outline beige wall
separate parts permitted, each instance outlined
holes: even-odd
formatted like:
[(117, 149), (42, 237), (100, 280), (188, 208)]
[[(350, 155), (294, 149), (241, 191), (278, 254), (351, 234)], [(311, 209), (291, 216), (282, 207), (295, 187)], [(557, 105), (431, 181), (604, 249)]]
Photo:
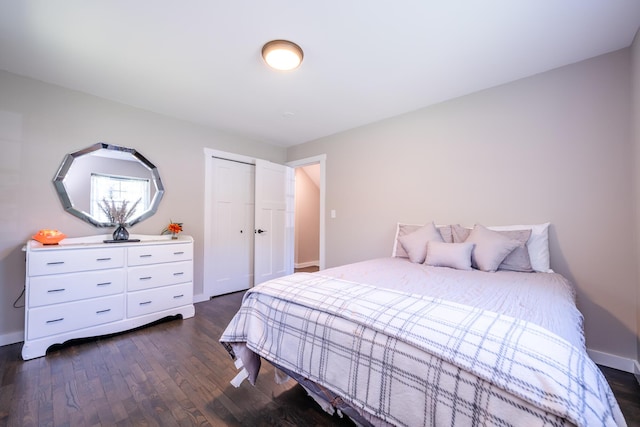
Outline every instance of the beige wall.
[[(296, 186), (295, 195), (295, 264), (299, 265), (313, 262), (315, 265), (319, 265), (320, 195), (319, 188), (308, 175), (303, 167), (298, 167), (295, 171)], [(319, 165), (313, 165), (307, 167), (319, 168)]]
[[(640, 29), (637, 33), (631, 48), (632, 68), (632, 128), (635, 152), (635, 177), (634, 181), (635, 185), (635, 221), (637, 229), (636, 238), (636, 244), (640, 249)], [(636, 318), (637, 320), (637, 342), (638, 350), (637, 359), (640, 363), (640, 262), (637, 262), (638, 269), (638, 280), (636, 284), (637, 310)], [(636, 373), (639, 383), (640, 381), (640, 365), (636, 365)]]
[[(495, 224), (552, 222), (551, 237), (552, 267), (576, 283), (579, 307), (584, 314), (588, 347), (626, 358), (640, 358), (640, 297), (635, 234), (625, 225), (636, 222), (640, 229), (640, 211), (634, 204), (634, 181), (640, 184), (640, 173), (633, 163), (634, 153), (640, 152), (640, 56), (638, 39), (631, 49), (620, 51), (289, 149), (287, 161), (327, 153), (327, 210), (336, 209), (337, 217), (327, 221), (327, 267), (390, 254), (395, 221), (418, 222), (426, 221)], [(185, 232), (196, 238), (196, 294), (202, 287), (203, 183), (204, 173), (203, 146), (283, 163), (285, 150), (0, 71), (0, 302), (0, 341), (21, 334), (24, 312), (11, 306), (22, 290), (24, 279), (23, 243), (41, 227), (58, 228), (73, 237), (102, 232), (62, 211), (51, 181), (64, 155), (99, 141), (136, 148), (158, 166), (167, 191), (157, 215), (131, 228), (132, 233), (158, 233), (170, 219), (185, 223)], [(635, 98), (633, 111), (630, 87), (633, 81)]]
[(553, 268), (576, 284), (579, 309), (584, 313), (588, 348), (630, 359), (637, 358), (637, 297), (636, 248), (633, 235), (632, 144), (630, 128), (630, 50), (626, 49), (332, 136), (290, 148), (287, 155), (289, 161), (321, 154), (327, 154), (326, 211), (336, 210), (336, 218), (326, 221), (327, 267), (371, 258), (390, 255), (396, 222), (481, 223), (486, 225), (551, 222), (550, 241)]
[(63, 211), (51, 181), (65, 154), (101, 141), (137, 149), (158, 167), (166, 192), (157, 214), (129, 229), (134, 234), (159, 234), (170, 220), (184, 222), (184, 232), (195, 237), (195, 293), (202, 292), (204, 183), (204, 147), (237, 153), (282, 163), (285, 159), (285, 149), (233, 136), (210, 129), (137, 109), (0, 71), (0, 344), (21, 340), (25, 310), (13, 308), (12, 303), (19, 295), (24, 284), (24, 254), (20, 248), (40, 228), (57, 228), (71, 237), (103, 233)]

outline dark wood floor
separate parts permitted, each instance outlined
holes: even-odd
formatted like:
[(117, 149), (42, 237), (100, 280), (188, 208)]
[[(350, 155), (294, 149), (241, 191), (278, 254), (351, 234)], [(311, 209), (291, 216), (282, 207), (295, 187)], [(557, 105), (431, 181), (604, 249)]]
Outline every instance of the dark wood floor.
[[(79, 341), (50, 349), (47, 356), (29, 361), (21, 361), (21, 344), (0, 347), (0, 426), (208, 426), (301, 426), (354, 425), (348, 420), (326, 414), (306, 394), (302, 388), (292, 381), (284, 385), (274, 384), (272, 367), (264, 362), (256, 387), (250, 386), (246, 381), (237, 389), (228, 383), (237, 374), (233, 363), (218, 341), (222, 331), (239, 306), (242, 294), (237, 293), (196, 304), (196, 315), (193, 319), (167, 321), (134, 331), (107, 337)], [(630, 426), (640, 425), (640, 388), (632, 375), (611, 369), (603, 369), (616, 394)]]

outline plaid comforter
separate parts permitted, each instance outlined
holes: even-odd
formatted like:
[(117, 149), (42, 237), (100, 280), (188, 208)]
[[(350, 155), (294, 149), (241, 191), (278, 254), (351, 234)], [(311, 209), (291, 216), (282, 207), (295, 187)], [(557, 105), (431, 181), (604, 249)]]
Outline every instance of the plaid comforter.
[(314, 274), (296, 274), (261, 284), (248, 291), (240, 309), (223, 334), (220, 340), (234, 356), (240, 357), (249, 372), (249, 380), (254, 384), (259, 368), (259, 356), (309, 379), (335, 392), (352, 405), (391, 424), (411, 426), (482, 425), (554, 425), (603, 426), (626, 425), (622, 415), (605, 378), (585, 352), (537, 325), (506, 316), (451, 302), (341, 280)]

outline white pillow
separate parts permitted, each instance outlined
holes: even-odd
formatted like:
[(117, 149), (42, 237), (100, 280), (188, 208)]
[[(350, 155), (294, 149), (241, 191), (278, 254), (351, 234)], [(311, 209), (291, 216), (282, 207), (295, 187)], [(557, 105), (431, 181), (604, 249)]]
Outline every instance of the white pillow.
[(541, 224), (527, 225), (499, 226), (486, 227), (491, 230), (516, 230), (531, 229), (532, 233), (527, 242), (527, 246), (531, 262), (532, 270), (539, 272), (554, 272), (550, 268), (550, 259), (548, 233), (550, 222)]
[(408, 255), (411, 262), (416, 263), (424, 263), (427, 250), (427, 243), (430, 241), (436, 241), (443, 242), (442, 236), (433, 223), (429, 223), (413, 232), (399, 237), (398, 240), (401, 244)]
[(471, 270), (471, 254), (475, 245), (472, 243), (449, 243), (434, 241), (430, 241), (427, 245), (427, 252), (424, 264), (429, 266), (448, 267), (461, 270)]

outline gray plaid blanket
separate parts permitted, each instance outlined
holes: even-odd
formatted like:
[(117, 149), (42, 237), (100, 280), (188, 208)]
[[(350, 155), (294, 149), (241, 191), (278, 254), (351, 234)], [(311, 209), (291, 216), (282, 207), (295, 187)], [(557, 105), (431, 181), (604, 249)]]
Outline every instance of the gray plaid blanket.
[(220, 339), (234, 357), (239, 355), (249, 372), (249, 380), (254, 384), (259, 368), (259, 356), (305, 377), (335, 392), (352, 405), (392, 424), (409, 426), (482, 425), (552, 425), (605, 426), (626, 425), (623, 417), (604, 376), (583, 350), (576, 348), (563, 339), (534, 324), (461, 304), (341, 280), (316, 274), (296, 274), (261, 284), (248, 291), (239, 310)]

